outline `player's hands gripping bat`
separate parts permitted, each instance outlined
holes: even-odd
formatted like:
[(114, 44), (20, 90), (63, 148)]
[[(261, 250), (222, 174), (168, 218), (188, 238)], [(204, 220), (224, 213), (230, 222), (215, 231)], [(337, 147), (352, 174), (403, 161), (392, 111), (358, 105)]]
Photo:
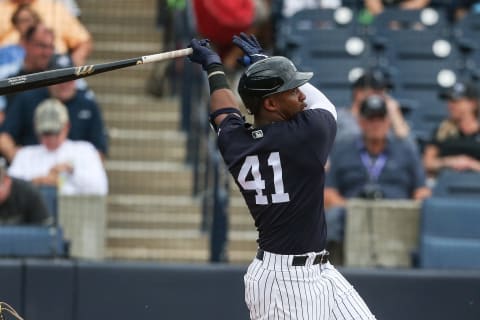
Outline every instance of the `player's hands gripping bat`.
[(247, 67), (251, 64), (263, 59), (269, 57), (262, 52), (265, 52), (254, 35), (248, 35), (242, 32), (239, 36), (235, 35), (234, 34), (232, 42), (242, 50), (246, 54), (237, 60), (243, 66)]
[(209, 43), (209, 39), (196, 40), (198, 39), (192, 39), (189, 46), (193, 49), (193, 53), (188, 56), (191, 61), (202, 65), (203, 69), (206, 70), (209, 65), (214, 64), (222, 64), (221, 60), (218, 54), (211, 49)]

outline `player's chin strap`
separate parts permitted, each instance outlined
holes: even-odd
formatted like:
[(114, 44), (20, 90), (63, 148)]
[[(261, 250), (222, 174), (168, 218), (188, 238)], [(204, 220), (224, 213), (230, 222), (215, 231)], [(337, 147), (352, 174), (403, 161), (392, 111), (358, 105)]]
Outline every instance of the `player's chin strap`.
[(229, 114), (233, 113), (238, 115), (242, 118), (243, 116), (240, 111), (236, 108), (230, 107), (226, 107), (228, 108), (222, 108), (217, 110), (213, 112), (209, 115), (209, 121), (212, 127), (215, 131), (216, 132), (218, 132), (218, 128), (215, 122), (216, 117), (222, 114)]
[(19, 320), (24, 320), (15, 310), (15, 309), (6, 303), (4, 302), (0, 302), (0, 320), (5, 320), (4, 316), (4, 312), (6, 312), (13, 316), (15, 318)]

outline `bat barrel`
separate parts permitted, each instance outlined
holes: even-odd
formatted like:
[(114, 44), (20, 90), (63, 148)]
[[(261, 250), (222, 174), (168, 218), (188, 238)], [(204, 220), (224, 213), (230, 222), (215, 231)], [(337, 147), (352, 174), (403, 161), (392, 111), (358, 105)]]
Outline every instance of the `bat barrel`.
[(4, 95), (31, 89), (48, 86), (81, 78), (109, 71), (123, 68), (135, 65), (161, 61), (187, 56), (194, 51), (190, 48), (186, 48), (167, 52), (140, 57), (99, 64), (52, 70), (23, 75), (2, 80), (0, 80), (0, 95)]

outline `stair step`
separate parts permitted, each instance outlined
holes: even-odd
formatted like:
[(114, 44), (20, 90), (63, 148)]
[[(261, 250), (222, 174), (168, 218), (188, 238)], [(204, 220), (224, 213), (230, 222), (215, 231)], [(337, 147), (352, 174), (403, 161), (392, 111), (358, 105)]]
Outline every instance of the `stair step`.
[[(149, 163), (145, 162), (144, 167), (135, 169), (127, 168), (115, 168), (107, 164), (107, 171), (110, 184), (110, 192), (115, 193), (122, 193), (143, 194), (150, 193), (168, 195), (181, 194), (186, 195), (191, 194), (192, 173), (188, 171), (171, 168), (166, 168), (158, 170), (153, 170), (152, 166), (154, 162)], [(173, 164), (172, 167), (179, 167)]]
[[(124, 94), (121, 92), (116, 93), (112, 92), (110, 93), (104, 93), (100, 95), (97, 95), (97, 100), (101, 105), (103, 110), (108, 110), (112, 109), (119, 110), (128, 110), (139, 113), (153, 111), (161, 112), (163, 110), (171, 111), (178, 110), (179, 106), (179, 102), (178, 98), (167, 98), (159, 99), (147, 95), (135, 94)], [(91, 89), (95, 91), (95, 87)]]
[[(129, 130), (136, 129), (148, 130), (165, 131), (169, 131), (169, 136), (175, 135), (176, 136), (181, 134), (176, 131), (178, 129), (180, 120), (179, 114), (174, 109), (170, 112), (157, 112), (159, 111), (141, 112), (143, 113), (121, 110), (112, 110), (104, 113), (104, 118), (109, 128), (110, 127), (116, 127)], [(182, 135), (182, 140), (184, 140), (183, 133)]]
[(88, 29), (95, 41), (95, 44), (107, 41), (117, 41), (121, 42), (132, 39), (141, 39), (142, 41), (154, 43), (160, 43), (163, 37), (163, 31), (157, 28), (148, 27), (148, 28), (132, 24), (106, 24), (101, 21), (93, 21), (88, 24)]
[(131, 212), (116, 212), (115, 214), (108, 217), (108, 226), (112, 228), (122, 228), (145, 229), (192, 229), (197, 228), (200, 226), (202, 218), (200, 213), (196, 212), (197, 213), (161, 212), (151, 212), (147, 213)]
[(132, 247), (172, 249), (204, 249), (207, 245), (208, 239), (208, 235), (202, 232), (198, 229), (189, 229), (179, 230), (163, 229), (149, 230), (128, 228), (124, 229), (113, 228), (109, 228), (107, 235), (107, 243), (110, 248), (119, 247)]
[(181, 250), (177, 249), (156, 249), (139, 247), (137, 248), (125, 248), (120, 247), (116, 248), (107, 248), (107, 257), (111, 259), (143, 260), (148, 261), (177, 262), (191, 263), (200, 262), (205, 263), (209, 258), (209, 249), (207, 248), (191, 250), (185, 249)]

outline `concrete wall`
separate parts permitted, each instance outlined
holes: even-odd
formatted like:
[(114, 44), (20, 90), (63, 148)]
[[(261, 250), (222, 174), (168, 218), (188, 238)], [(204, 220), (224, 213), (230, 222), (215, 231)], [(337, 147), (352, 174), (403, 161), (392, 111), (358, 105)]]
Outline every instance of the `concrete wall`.
[[(0, 260), (0, 300), (11, 304), (27, 320), (93, 320), (114, 319), (119, 320), (146, 319), (249, 319), (243, 296), (243, 276), (246, 266), (214, 265), (162, 265), (150, 263), (109, 263), (38, 260)], [(480, 272), (376, 269), (341, 269), (344, 274), (362, 295), (379, 319), (399, 320), (408, 319), (449, 319), (480, 320)]]

